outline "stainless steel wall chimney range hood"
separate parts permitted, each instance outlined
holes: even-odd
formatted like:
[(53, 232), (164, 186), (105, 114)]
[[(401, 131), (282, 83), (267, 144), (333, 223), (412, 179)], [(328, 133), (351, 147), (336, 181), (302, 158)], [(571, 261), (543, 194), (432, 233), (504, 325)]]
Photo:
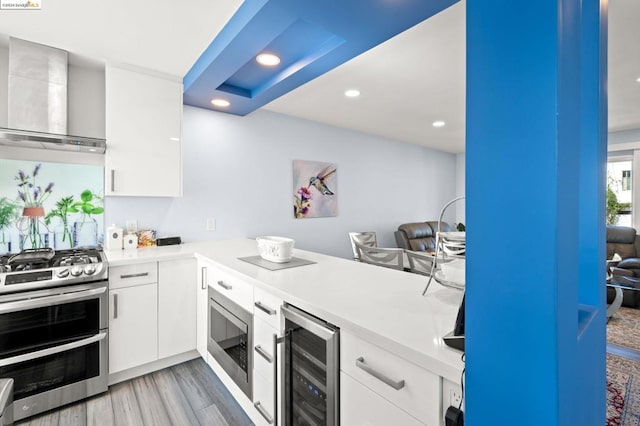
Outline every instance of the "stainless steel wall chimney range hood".
[(0, 145), (4, 145), (31, 148), (41, 148), (79, 152), (104, 153), (106, 148), (105, 139), (67, 135), (67, 87), (68, 53), (65, 51), (11, 37), (9, 48), (8, 115), (8, 128), (0, 128)]

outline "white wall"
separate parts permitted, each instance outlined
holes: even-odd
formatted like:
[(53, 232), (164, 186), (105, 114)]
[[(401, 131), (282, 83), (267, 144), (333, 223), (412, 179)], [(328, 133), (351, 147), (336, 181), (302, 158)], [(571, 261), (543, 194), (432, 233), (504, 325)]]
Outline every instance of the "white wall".
[[(465, 153), (461, 153), (456, 155), (456, 197), (465, 196)], [(465, 199), (460, 201), (456, 202), (456, 222), (466, 224), (465, 215)]]
[[(158, 229), (158, 235), (180, 235), (184, 241), (191, 241), (272, 235), (288, 236), (296, 239), (296, 247), (349, 258), (351, 251), (347, 233), (351, 231), (377, 231), (380, 245), (395, 247), (393, 232), (401, 222), (436, 220), (442, 205), (454, 197), (456, 192), (456, 159), (455, 155), (261, 110), (242, 117), (185, 106), (183, 128), (184, 158), (184, 196), (180, 198), (150, 198), (106, 197), (106, 223), (125, 225), (126, 219), (137, 219), (139, 228)], [(338, 216), (333, 218), (293, 219), (292, 160), (298, 159), (338, 163)], [(217, 229), (213, 232), (205, 231), (207, 217), (216, 218)], [(140, 159), (148, 167), (153, 167), (153, 159)], [(456, 218), (452, 212), (448, 220)]]

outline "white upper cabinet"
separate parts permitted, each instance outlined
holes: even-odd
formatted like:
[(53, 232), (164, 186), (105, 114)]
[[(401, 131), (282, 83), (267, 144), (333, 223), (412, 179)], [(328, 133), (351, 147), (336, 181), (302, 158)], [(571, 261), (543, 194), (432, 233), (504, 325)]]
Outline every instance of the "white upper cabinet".
[(107, 148), (105, 156), (105, 195), (124, 196), (182, 196), (182, 190), (182, 97), (183, 87), (180, 81), (107, 65), (105, 71), (105, 130), (107, 142)]

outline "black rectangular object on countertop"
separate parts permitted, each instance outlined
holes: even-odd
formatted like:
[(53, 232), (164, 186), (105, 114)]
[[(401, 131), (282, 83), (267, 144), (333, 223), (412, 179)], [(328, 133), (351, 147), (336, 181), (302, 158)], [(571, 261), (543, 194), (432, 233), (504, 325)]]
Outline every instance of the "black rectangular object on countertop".
[(157, 238), (156, 241), (156, 245), (158, 246), (173, 245), (177, 245), (182, 243), (181, 238), (179, 237), (167, 237), (163, 238)]

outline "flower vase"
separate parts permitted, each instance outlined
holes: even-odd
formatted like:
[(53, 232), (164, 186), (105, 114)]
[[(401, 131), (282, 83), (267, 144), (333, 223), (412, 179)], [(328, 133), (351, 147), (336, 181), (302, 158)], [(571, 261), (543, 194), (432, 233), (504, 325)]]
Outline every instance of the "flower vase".
[(80, 220), (73, 223), (73, 247), (94, 247), (98, 245), (98, 223), (94, 218), (90, 217)]
[(48, 230), (44, 221), (44, 208), (41, 206), (37, 206), (33, 207), (24, 207), (22, 217), (18, 220), (17, 225), (20, 232), (20, 250), (45, 248), (49, 246), (49, 235)]
[(60, 250), (69, 249), (73, 248), (73, 238), (69, 227), (61, 225), (54, 228), (54, 250)]

